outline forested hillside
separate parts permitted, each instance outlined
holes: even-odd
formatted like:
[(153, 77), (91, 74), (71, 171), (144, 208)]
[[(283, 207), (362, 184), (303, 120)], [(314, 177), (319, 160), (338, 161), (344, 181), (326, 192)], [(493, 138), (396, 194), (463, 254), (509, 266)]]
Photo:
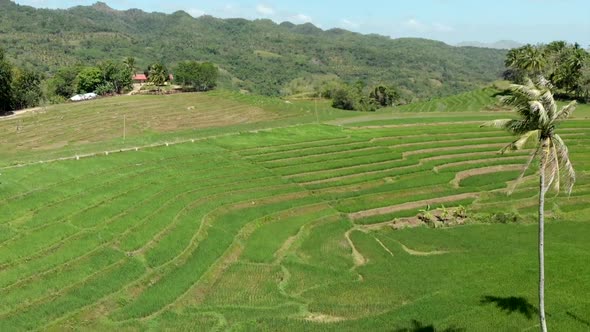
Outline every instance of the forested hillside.
[(375, 35), (363, 35), (339, 29), (322, 30), (310, 24), (296, 25), (287, 22), (276, 24), (270, 20), (220, 19), (209, 16), (194, 18), (181, 10), (172, 14), (148, 13), (135, 9), (124, 11), (113, 10), (104, 3), (61, 10), (36, 9), (32, 7), (18, 5), (8, 0), (0, 0), (0, 47), (4, 48), (11, 61), (21, 67), (33, 67), (50, 75), (61, 67), (76, 64), (94, 63), (107, 59), (120, 60), (128, 56), (136, 57), (138, 66), (144, 67), (158, 60), (170, 67), (183, 60), (210, 61), (220, 66), (224, 79), (223, 85), (269, 95), (277, 95), (295, 79), (313, 79), (337, 76), (347, 82), (361, 80), (368, 84), (381, 83), (395, 85), (411, 99), (453, 94), (487, 84), (500, 76), (504, 68), (505, 51), (467, 47), (452, 47), (441, 42), (419, 39), (396, 39)]

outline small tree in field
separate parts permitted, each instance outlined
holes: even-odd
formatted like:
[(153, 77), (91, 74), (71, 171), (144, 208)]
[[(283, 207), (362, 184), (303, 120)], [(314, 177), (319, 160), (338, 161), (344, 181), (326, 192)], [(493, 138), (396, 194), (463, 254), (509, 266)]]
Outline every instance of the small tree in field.
[[(547, 332), (544, 303), (544, 287), (545, 283), (544, 266), (544, 206), (545, 194), (552, 186), (556, 191), (560, 191), (561, 181), (565, 182), (565, 192), (571, 193), (575, 180), (575, 173), (569, 157), (568, 149), (561, 137), (555, 131), (559, 124), (568, 118), (574, 110), (576, 105), (575, 100), (559, 110), (558, 109), (551, 91), (551, 84), (541, 77), (539, 83), (535, 85), (529, 79), (525, 85), (512, 85), (511, 94), (503, 99), (504, 103), (514, 108), (521, 119), (506, 119), (491, 121), (482, 126), (491, 126), (505, 129), (518, 138), (501, 150), (502, 154), (508, 150), (518, 150), (523, 148), (529, 140), (536, 139), (536, 145), (514, 186), (520, 182), (534, 159), (539, 158), (540, 163), (539, 204), (539, 241), (538, 245), (539, 255), (539, 315), (541, 331)], [(509, 191), (510, 195), (514, 187)]]

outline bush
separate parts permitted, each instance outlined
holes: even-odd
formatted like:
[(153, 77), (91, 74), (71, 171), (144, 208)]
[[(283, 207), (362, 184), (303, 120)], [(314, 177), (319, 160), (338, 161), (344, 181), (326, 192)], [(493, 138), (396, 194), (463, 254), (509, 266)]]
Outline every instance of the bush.
[(96, 94), (103, 96), (106, 95), (112, 94), (116, 92), (115, 89), (116, 91), (114, 84), (110, 82), (106, 82), (96, 87)]
[(482, 214), (478, 214), (472, 217), (474, 220), (479, 222), (486, 223), (502, 224), (515, 223), (521, 221), (522, 217), (518, 213), (514, 212), (500, 212), (498, 213)]
[(354, 98), (352, 94), (348, 89), (341, 88), (334, 91), (332, 98), (333, 98), (332, 107), (345, 110), (354, 110), (355, 103)]

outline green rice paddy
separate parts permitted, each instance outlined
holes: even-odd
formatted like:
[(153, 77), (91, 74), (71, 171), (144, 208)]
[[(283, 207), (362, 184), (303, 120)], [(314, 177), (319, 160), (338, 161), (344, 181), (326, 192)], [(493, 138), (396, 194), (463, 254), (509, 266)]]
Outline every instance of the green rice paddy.
[[(122, 97), (64, 106), (18, 118), (1, 120), (0, 219), (0, 331), (39, 330), (358, 331), (521, 331), (537, 329), (536, 179), (533, 170), (510, 197), (505, 193), (526, 158), (526, 153), (496, 154), (511, 138), (499, 130), (479, 128), (478, 123), (512, 114), (491, 109), (494, 101), (490, 91), (484, 90), (427, 103), (369, 114), (336, 111), (321, 102), (315, 115), (315, 102), (286, 103), (279, 100), (221, 92), (165, 97)], [(549, 328), (558, 331), (586, 331), (590, 329), (590, 214), (590, 159), (588, 135), (590, 109), (582, 104), (573, 119), (559, 129), (569, 146), (578, 181), (571, 196), (549, 195), (547, 204), (546, 301)], [(465, 206), (474, 222), (447, 228), (409, 227), (421, 209)], [(119, 136), (119, 119), (107, 111), (116, 104), (134, 125), (124, 140)], [(518, 215), (518, 221), (490, 222), (500, 212)]]

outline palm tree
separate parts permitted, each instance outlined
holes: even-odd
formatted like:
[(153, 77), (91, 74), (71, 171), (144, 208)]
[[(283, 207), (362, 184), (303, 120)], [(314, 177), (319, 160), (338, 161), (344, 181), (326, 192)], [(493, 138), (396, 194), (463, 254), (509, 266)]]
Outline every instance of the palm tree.
[(542, 50), (538, 47), (530, 45), (525, 45), (518, 54), (518, 58), (516, 62), (517, 67), (529, 73), (534, 77), (541, 74), (541, 72), (547, 64)]
[(164, 85), (164, 84), (166, 80), (166, 69), (162, 64), (158, 63), (151, 65), (149, 69), (149, 74), (148, 78), (150, 82), (159, 87), (160, 86)]
[(123, 61), (123, 63), (126, 67), (132, 71), (132, 73), (135, 73), (135, 58), (133, 57), (126, 57)]
[(517, 67), (517, 65), (521, 56), (522, 50), (523, 52), (522, 48), (513, 48), (508, 51), (506, 57), (505, 62), (505, 66), (510, 68), (511, 67)]
[(522, 149), (530, 139), (536, 138), (536, 146), (525, 165), (522, 172), (509, 192), (509, 195), (522, 179), (534, 159), (539, 156), (540, 162), (539, 230), (539, 315), (541, 331), (547, 332), (544, 305), (544, 202), (546, 192), (553, 186), (558, 193), (562, 179), (565, 185), (565, 191), (570, 195), (575, 181), (575, 172), (569, 157), (568, 149), (561, 137), (555, 133), (556, 127), (570, 116), (574, 110), (576, 105), (575, 100), (558, 110), (551, 91), (552, 86), (548, 81), (541, 77), (539, 83), (535, 85), (529, 79), (525, 85), (512, 85), (511, 94), (503, 99), (504, 103), (514, 108), (519, 115), (521, 119), (507, 119), (497, 120), (486, 123), (481, 126), (491, 126), (505, 129), (518, 138), (501, 150), (501, 154), (509, 150)]

